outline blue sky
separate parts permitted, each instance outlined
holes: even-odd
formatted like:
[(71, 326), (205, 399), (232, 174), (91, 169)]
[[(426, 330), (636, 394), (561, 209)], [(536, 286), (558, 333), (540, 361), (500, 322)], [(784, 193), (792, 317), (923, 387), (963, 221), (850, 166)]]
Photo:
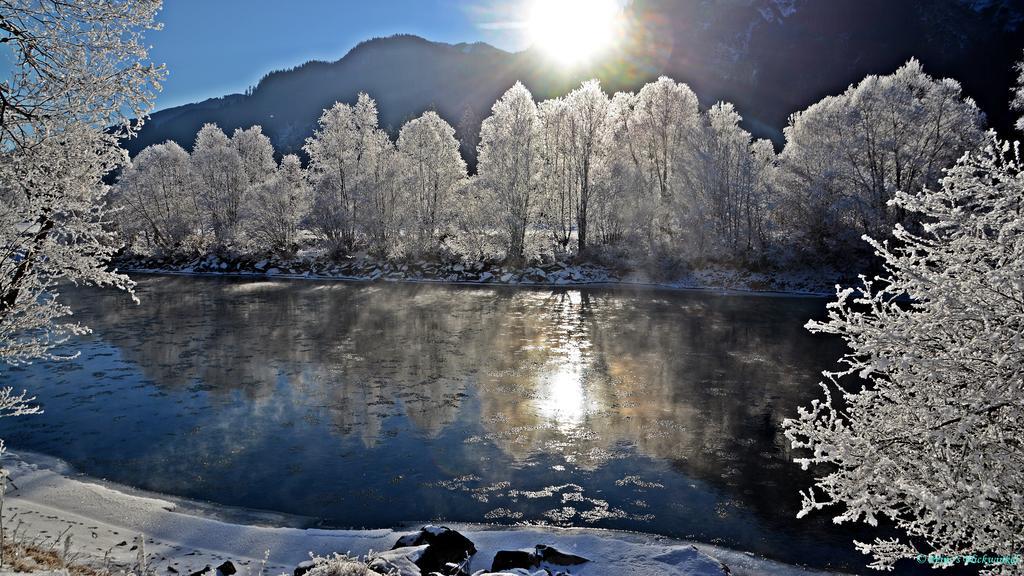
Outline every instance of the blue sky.
[(285, 3), (268, 0), (166, 0), (159, 18), (165, 29), (150, 34), (152, 61), (167, 64), (169, 75), (155, 107), (160, 109), (231, 93), (242, 92), (271, 70), (291, 67), (310, 59), (337, 60), (360, 41), (377, 36), (410, 33), (449, 43), (483, 41), (507, 50), (520, 50), (526, 47), (523, 35), (516, 30), (514, 10), (522, 5), (522, 0), (303, 0)]

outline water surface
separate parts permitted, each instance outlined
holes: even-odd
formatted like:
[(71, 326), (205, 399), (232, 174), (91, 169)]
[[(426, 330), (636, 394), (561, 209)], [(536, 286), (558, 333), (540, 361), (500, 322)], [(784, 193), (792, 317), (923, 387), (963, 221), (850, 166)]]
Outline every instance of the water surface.
[(0, 421), (0, 433), (11, 446), (61, 457), (85, 473), (143, 489), (224, 504), (307, 516), (328, 527), (382, 527), (413, 520), (546, 523), (637, 530), (718, 544), (793, 563), (863, 572), (864, 560), (849, 541), (869, 534), (832, 525), (827, 513), (796, 521), (800, 489), (811, 481), (795, 464), (780, 429), (781, 421), (818, 395), (819, 371), (831, 366), (844, 349), (840, 340), (808, 334), (802, 324), (824, 313), (824, 300), (643, 290), (577, 289), (556, 290), (397, 284), (331, 283), (140, 276), (138, 306), (114, 291), (76, 290), (65, 293), (94, 333), (72, 343), (82, 353), (76, 360), (6, 370), (4, 381), (38, 395), (45, 415)]

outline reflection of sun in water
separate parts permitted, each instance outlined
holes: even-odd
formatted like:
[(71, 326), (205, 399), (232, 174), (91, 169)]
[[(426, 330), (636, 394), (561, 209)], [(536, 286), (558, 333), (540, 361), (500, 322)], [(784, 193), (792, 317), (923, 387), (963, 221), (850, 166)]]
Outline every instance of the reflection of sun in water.
[(573, 310), (572, 306), (573, 307), (581, 305), (582, 301), (582, 294), (580, 290), (569, 290), (565, 292), (565, 298), (566, 298), (569, 310)]
[(531, 42), (551, 57), (566, 65), (576, 64), (591, 58), (613, 46), (620, 32), (622, 7), (620, 0), (533, 0), (529, 9), (528, 31)]
[(579, 427), (590, 410), (589, 404), (582, 379), (583, 366), (582, 353), (578, 347), (572, 346), (566, 350), (565, 357), (558, 360), (560, 365), (556, 371), (542, 379), (540, 390), (535, 400), (538, 414), (545, 423), (563, 431), (568, 431)]

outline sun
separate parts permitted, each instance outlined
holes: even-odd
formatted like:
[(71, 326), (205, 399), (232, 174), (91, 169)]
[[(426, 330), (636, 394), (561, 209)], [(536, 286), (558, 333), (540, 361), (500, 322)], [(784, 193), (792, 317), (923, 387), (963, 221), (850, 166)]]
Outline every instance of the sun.
[(622, 12), (620, 0), (532, 0), (529, 9), (528, 34), (532, 44), (563, 65), (573, 65), (590, 60), (612, 47), (617, 41), (621, 26)]

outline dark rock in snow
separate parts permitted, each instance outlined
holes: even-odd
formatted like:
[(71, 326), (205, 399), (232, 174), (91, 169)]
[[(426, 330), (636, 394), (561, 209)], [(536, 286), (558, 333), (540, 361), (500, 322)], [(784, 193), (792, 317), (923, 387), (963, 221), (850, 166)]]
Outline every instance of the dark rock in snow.
[(211, 570), (211, 566), (207, 565), (202, 569), (197, 571), (189, 574), (189, 576), (201, 576), (205, 574)]
[(426, 574), (434, 574), (437, 572), (426, 572), (417, 564), (424, 554), (429, 545), (424, 544), (419, 546), (407, 546), (375, 554), (367, 566), (373, 573), (394, 576), (422, 576)]
[(234, 565), (231, 561), (226, 561), (217, 567), (217, 571), (221, 574), (225, 576), (230, 576), (236, 573), (237, 571)]
[(572, 565), (577, 565), (589, 562), (588, 558), (562, 552), (550, 546), (544, 545), (536, 545), (536, 555), (540, 561), (561, 566)]
[(311, 560), (307, 560), (302, 562), (297, 565), (293, 572), (293, 576), (301, 576), (305, 574), (311, 570), (316, 564)]
[(590, 561), (586, 558), (562, 552), (550, 546), (544, 545), (537, 545), (534, 552), (519, 550), (510, 551), (504, 550), (499, 552), (495, 555), (490, 571), (495, 572), (518, 568), (529, 570), (545, 564), (560, 566), (576, 566)]
[(415, 562), (423, 574), (430, 574), (436, 572), (445, 576), (468, 576), (468, 560), (476, 551), (475, 545), (467, 538), (458, 532), (445, 527), (429, 525), (423, 527), (419, 532), (401, 537), (391, 549), (394, 550), (405, 547), (428, 545)]
[(520, 568), (529, 570), (536, 567), (540, 564), (535, 554), (527, 551), (518, 550), (512, 551), (503, 550), (496, 553), (490, 569), (493, 572), (498, 572), (510, 569)]

